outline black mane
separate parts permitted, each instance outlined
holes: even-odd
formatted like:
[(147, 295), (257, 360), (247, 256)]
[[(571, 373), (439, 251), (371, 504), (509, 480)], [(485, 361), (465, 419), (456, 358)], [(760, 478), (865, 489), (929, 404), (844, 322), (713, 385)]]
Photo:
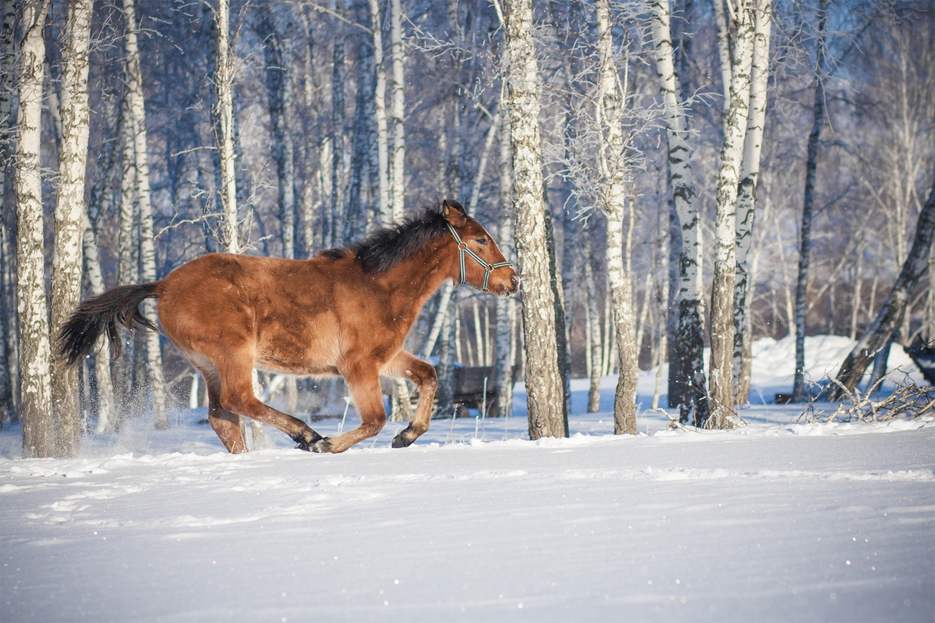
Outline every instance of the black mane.
[(334, 260), (353, 255), (366, 274), (376, 274), (385, 273), (401, 262), (411, 257), (428, 243), (447, 234), (446, 221), (441, 210), (441, 204), (436, 204), (407, 215), (402, 222), (374, 231), (362, 240), (351, 243), (345, 248), (324, 250), (318, 255)]

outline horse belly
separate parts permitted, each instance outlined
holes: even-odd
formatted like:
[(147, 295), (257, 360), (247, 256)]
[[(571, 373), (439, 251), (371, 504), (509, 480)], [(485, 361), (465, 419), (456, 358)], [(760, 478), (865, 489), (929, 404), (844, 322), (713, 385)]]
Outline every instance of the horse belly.
[(256, 368), (266, 371), (306, 376), (337, 374), (337, 349), (326, 337), (307, 331), (297, 335), (287, 331), (268, 332), (258, 341), (256, 353)]

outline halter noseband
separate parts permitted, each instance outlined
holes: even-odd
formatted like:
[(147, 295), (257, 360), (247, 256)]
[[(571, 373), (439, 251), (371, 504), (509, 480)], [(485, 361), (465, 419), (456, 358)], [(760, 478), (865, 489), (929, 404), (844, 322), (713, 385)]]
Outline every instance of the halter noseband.
[(488, 263), (472, 250), (462, 240), (451, 224), (446, 222), (448, 228), (458, 246), (460, 269), (460, 281), (459, 285), (465, 284), (472, 285), (466, 279), (465, 255), (469, 255), (472, 258), (484, 268), (485, 273), (482, 287), (480, 289), (484, 292), (489, 292), (488, 285), (490, 274), (498, 268), (508, 267), (512, 267), (511, 263), (507, 261), (500, 262), (493, 264)]

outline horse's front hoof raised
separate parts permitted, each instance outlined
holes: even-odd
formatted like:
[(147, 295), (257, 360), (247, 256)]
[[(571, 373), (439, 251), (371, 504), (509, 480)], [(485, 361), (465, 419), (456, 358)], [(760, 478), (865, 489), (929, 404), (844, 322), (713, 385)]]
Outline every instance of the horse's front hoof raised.
[(331, 453), (332, 451), (330, 442), (330, 438), (322, 438), (309, 446), (309, 451), (317, 453)]

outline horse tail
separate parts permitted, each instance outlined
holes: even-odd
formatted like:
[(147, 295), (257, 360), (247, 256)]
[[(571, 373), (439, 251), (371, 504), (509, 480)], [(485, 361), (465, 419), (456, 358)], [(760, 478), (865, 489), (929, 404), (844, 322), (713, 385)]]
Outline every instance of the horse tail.
[(141, 313), (139, 306), (145, 299), (158, 297), (158, 282), (136, 285), (127, 285), (119, 286), (100, 295), (82, 302), (61, 329), (58, 338), (59, 352), (70, 367), (93, 351), (99, 337), (105, 332), (114, 350), (113, 357), (118, 357), (123, 349), (116, 330), (117, 322), (130, 330), (143, 329), (158, 331), (157, 327)]

